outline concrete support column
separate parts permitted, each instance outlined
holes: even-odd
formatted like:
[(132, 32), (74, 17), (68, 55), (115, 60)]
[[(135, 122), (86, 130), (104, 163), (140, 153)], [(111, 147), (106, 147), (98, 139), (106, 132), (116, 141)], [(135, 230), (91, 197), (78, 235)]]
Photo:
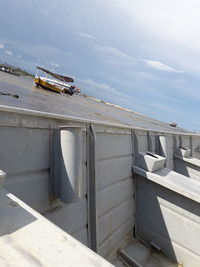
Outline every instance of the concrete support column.
[(81, 194), (82, 170), (81, 171), (82, 163), (82, 157), (81, 159), (82, 151), (82, 129), (79, 127), (65, 127), (60, 129), (60, 135), (61, 158), (60, 165), (60, 198), (64, 203), (70, 202), (74, 202), (79, 198)]
[(160, 150), (160, 155), (166, 158), (167, 158), (167, 145), (166, 136), (159, 136)]

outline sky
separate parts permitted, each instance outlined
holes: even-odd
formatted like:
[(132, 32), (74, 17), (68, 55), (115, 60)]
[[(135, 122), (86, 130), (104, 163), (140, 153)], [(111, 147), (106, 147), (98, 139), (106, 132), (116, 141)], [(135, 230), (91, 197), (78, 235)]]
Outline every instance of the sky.
[(76, 86), (80, 87), (83, 93), (130, 109), (148, 116), (168, 123), (176, 122), (178, 126), (191, 130), (200, 131), (199, 108), (200, 98), (200, 0), (194, 0), (116, 0), (36, 0), (32, 1), (22, 0), (0, 1), (0, 62), (7, 62), (21, 67), (35, 73), (35, 66), (41, 66), (61, 74), (73, 77)]

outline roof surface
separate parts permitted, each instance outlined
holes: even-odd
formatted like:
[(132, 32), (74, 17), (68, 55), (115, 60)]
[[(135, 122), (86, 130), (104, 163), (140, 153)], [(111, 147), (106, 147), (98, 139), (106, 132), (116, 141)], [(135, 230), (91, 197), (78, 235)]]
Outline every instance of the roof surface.
[(15, 76), (0, 71), (0, 92), (20, 95), (16, 98), (9, 96), (0, 95), (0, 105), (23, 108), (38, 111), (68, 116), (72, 116), (89, 120), (96, 120), (113, 124), (124, 125), (135, 128), (139, 127), (150, 130), (188, 133), (190, 131), (177, 127), (173, 127), (168, 124), (148, 117), (133, 111), (104, 102), (93, 98), (80, 95), (75, 95), (71, 96), (62, 94), (60, 95), (41, 88), (35, 88), (32, 77)]

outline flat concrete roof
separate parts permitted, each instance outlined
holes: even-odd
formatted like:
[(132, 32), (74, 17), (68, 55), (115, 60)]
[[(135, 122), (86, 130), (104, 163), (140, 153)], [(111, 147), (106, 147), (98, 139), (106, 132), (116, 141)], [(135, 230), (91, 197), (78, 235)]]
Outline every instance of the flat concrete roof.
[(0, 72), (0, 92), (20, 95), (16, 98), (9, 96), (0, 95), (0, 105), (4, 105), (10, 107), (15, 107), (58, 115), (66, 116), (70, 116), (78, 118), (84, 118), (85, 120), (92, 121), (97, 120), (98, 122), (114, 124), (135, 128), (142, 128), (148, 130), (179, 133), (189, 133), (189, 131), (181, 128), (171, 126), (168, 124), (143, 115), (125, 108), (120, 107), (94, 98), (80, 95), (75, 95), (71, 96), (62, 94), (61, 95), (41, 88), (35, 88), (32, 77), (16, 76), (2, 72)]

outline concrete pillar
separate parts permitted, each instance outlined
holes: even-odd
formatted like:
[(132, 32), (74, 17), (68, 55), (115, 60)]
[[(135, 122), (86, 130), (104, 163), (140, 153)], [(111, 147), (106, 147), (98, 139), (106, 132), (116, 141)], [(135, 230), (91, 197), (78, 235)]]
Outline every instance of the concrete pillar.
[(166, 136), (159, 136), (160, 148), (160, 155), (166, 158), (167, 158), (167, 145)]
[(61, 156), (60, 169), (60, 199), (66, 203), (75, 201), (81, 196), (82, 170), (82, 129), (79, 127), (65, 127), (60, 129), (60, 135)]

